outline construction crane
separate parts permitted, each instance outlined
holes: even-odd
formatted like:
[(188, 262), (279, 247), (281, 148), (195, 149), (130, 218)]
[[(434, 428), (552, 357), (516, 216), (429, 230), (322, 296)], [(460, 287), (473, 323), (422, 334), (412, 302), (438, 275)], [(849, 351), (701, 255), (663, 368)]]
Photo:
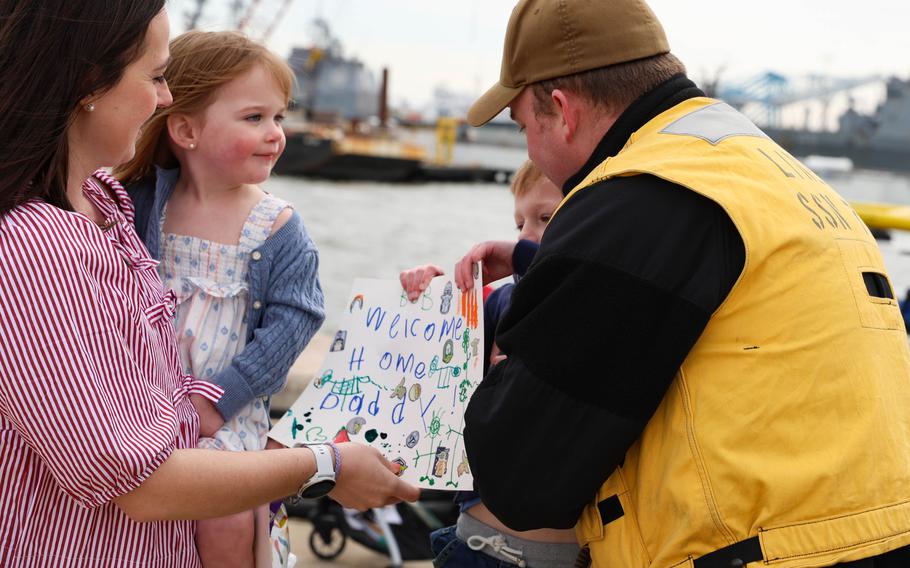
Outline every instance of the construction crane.
[(263, 42), (267, 42), (277, 26), (283, 19), (290, 7), (292, 0), (283, 0), (282, 4), (279, 8), (274, 17), (259, 40)]
[(715, 94), (735, 107), (742, 109), (748, 106), (750, 110), (749, 117), (760, 124), (771, 127), (780, 127), (782, 106), (813, 99), (826, 100), (837, 93), (847, 91), (856, 87), (872, 83), (881, 82), (883, 78), (877, 75), (852, 78), (839, 78), (820, 75), (812, 75), (805, 77), (801, 84), (781, 74), (769, 71), (735, 83), (730, 83), (721, 87), (714, 84)]
[[(231, 15), (230, 20), (232, 26), (239, 31), (246, 33), (261, 42), (266, 42), (284, 18), (292, 4), (292, 0), (279, 0), (278, 5), (274, 7), (274, 11), (266, 12), (267, 21), (263, 25), (254, 27), (264, 30), (258, 35), (252, 31), (254, 23), (260, 23), (261, 18), (256, 18), (257, 13), (262, 11), (263, 0), (231, 0), (229, 7)], [(196, 29), (199, 25), (208, 0), (194, 0), (194, 6), (185, 13), (187, 30)]]

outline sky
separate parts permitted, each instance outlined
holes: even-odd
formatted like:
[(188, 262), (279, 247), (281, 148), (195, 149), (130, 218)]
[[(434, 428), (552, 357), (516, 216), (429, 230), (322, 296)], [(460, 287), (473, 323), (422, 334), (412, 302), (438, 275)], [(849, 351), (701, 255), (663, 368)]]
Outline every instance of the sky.
[[(764, 0), (755, 3), (738, 0), (650, 0), (650, 5), (664, 25), (673, 52), (682, 59), (694, 79), (711, 78), (720, 72), (721, 81), (736, 82), (769, 70), (793, 76), (818, 73), (840, 77), (887, 75), (910, 76), (910, 3), (897, 0), (866, 0), (860, 3), (844, 0)], [(285, 56), (293, 45), (307, 46), (309, 22), (317, 16), (326, 19), (348, 56), (357, 57), (377, 73), (384, 65), (390, 68), (391, 101), (419, 106), (430, 102), (434, 88), (441, 85), (469, 95), (478, 95), (498, 80), (505, 28), (515, 0), (293, 0), (268, 41), (269, 48)], [(228, 25), (230, 0), (209, 0), (200, 26), (205, 29), (223, 29)], [(252, 22), (251, 31), (267, 29), (267, 15), (276, 13), (283, 0), (262, 0)], [(195, 3), (191, 0), (168, 0), (174, 34), (184, 30), (184, 11)]]

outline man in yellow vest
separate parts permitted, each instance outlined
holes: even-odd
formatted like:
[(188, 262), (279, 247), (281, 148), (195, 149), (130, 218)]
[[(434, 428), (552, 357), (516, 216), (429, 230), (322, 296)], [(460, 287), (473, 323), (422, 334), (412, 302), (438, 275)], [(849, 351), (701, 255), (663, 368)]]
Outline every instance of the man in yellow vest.
[[(596, 567), (622, 568), (721, 567), (910, 566), (910, 448), (910, 355), (900, 311), (874, 239), (857, 215), (838, 194), (728, 104), (708, 98), (685, 76), (683, 66), (670, 52), (662, 27), (644, 0), (521, 0), (514, 9), (506, 34), (500, 81), (471, 108), (468, 121), (478, 127), (507, 107), (527, 137), (529, 156), (566, 196), (546, 230), (533, 264), (514, 291), (511, 308), (499, 325), (496, 340), (508, 359), (491, 369), (469, 403), (465, 433), (468, 455), (480, 496), (497, 518), (514, 530), (573, 527)], [(470, 285), (470, 262), (483, 258), (487, 281), (509, 274), (513, 243), (487, 242), (472, 249), (455, 272), (460, 287)]]

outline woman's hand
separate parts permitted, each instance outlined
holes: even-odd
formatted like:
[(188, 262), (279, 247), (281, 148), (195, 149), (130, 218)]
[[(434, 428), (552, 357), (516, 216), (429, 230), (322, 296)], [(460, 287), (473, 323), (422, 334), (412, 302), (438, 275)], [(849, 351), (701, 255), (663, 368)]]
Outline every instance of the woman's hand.
[(420, 495), (420, 490), (412, 485), (405, 482), (398, 477), (398, 466), (389, 462), (375, 448), (357, 443), (350, 442), (338, 444), (342, 459), (341, 470), (334, 489), (329, 495), (343, 506), (360, 510), (384, 506), (402, 501), (416, 501)]
[(405, 270), (400, 273), (400, 282), (407, 295), (410, 302), (415, 302), (428, 286), (434, 277), (443, 275), (445, 273), (439, 266), (431, 264), (424, 265)]
[(212, 437), (224, 424), (224, 419), (213, 403), (203, 396), (196, 394), (191, 394), (190, 399), (195, 408), (200, 420), (200, 437)]

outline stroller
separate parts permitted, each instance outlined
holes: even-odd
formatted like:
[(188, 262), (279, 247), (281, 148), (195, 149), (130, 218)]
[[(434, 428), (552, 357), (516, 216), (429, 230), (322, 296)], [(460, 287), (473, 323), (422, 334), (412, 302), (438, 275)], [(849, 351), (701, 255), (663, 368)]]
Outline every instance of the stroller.
[(434, 557), (430, 547), (430, 532), (452, 524), (457, 520), (458, 506), (453, 502), (451, 493), (439, 491), (424, 491), (420, 501), (413, 503), (401, 503), (381, 509), (374, 509), (361, 513), (344, 509), (337, 503), (326, 497), (313, 500), (304, 500), (294, 504), (288, 503), (288, 515), (309, 519), (313, 526), (309, 539), (310, 550), (320, 559), (331, 560), (338, 557), (344, 551), (348, 537), (370, 549), (388, 556), (391, 561), (390, 568), (400, 568), (404, 560), (428, 560)]

